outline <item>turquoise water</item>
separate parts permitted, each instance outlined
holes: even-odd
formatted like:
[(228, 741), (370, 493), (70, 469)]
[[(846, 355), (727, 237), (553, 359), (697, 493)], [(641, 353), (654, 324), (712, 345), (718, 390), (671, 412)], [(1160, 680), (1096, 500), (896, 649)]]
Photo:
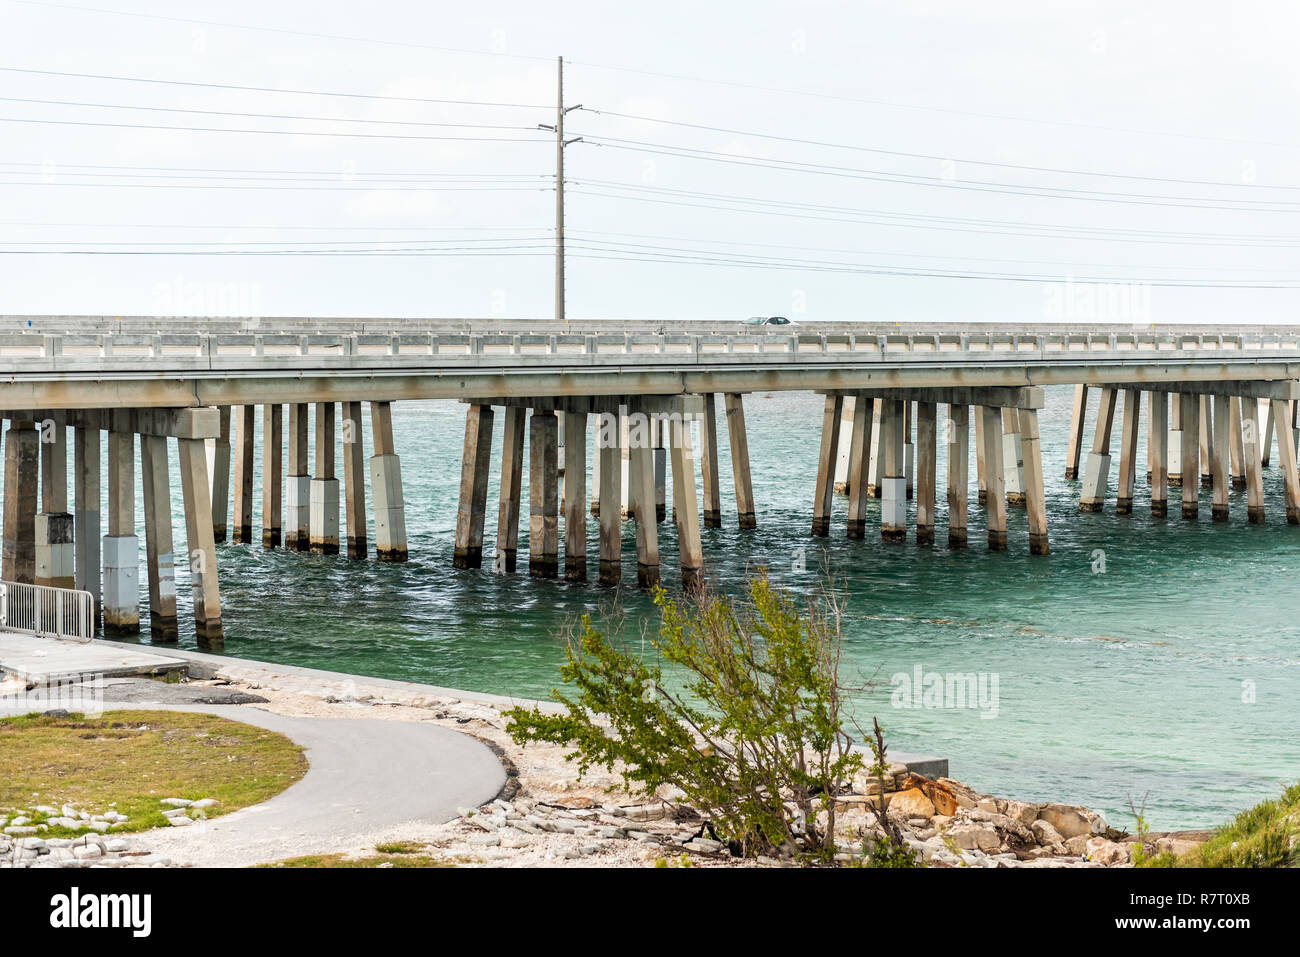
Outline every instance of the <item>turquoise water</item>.
[[(847, 583), (846, 679), (875, 676), (875, 685), (855, 699), (855, 713), (867, 724), (877, 714), (895, 748), (948, 756), (953, 774), (982, 790), (1025, 799), (1077, 802), (1103, 810), (1115, 825), (1132, 825), (1127, 803), (1149, 793), (1147, 819), (1158, 829), (1214, 825), (1300, 777), (1300, 643), (1297, 638), (1300, 529), (1285, 525), (1279, 470), (1264, 473), (1269, 525), (1246, 525), (1244, 493), (1233, 492), (1231, 523), (1212, 524), (1207, 490), (1202, 492), (1201, 520), (1157, 519), (1147, 516), (1145, 483), (1140, 474), (1133, 515), (1085, 514), (1077, 513), (1077, 484), (1062, 478), (1071, 389), (1050, 389), (1041, 419), (1052, 555), (1030, 557), (1023, 510), (1009, 509), (1009, 551), (985, 551), (983, 509), (975, 504), (973, 455), (969, 550), (882, 544), (873, 501), (864, 543), (844, 540), (845, 497), (837, 495), (830, 539), (808, 535), (822, 399), (808, 394), (755, 394), (746, 400), (759, 528), (743, 534), (736, 529), (729, 463), (722, 457), (723, 529), (703, 532), (709, 580), (722, 590), (738, 590), (748, 567), (767, 564), (776, 578), (796, 591), (811, 588), (822, 566)], [(502, 694), (544, 698), (557, 681), (563, 623), (608, 604), (610, 589), (451, 568), (464, 406), (448, 402), (395, 405), (394, 426), (403, 471), (411, 561), (400, 566), (227, 545), (218, 548), (228, 654)], [(980, 673), (997, 678), (996, 718), (977, 708), (896, 708), (891, 705), (892, 675)], [(631, 523), (626, 523), (623, 603), (632, 620), (653, 613), (647, 597), (636, 589)], [(665, 582), (676, 582), (676, 544), (671, 522), (660, 526)], [(497, 489), (493, 476), (485, 552), (492, 551)], [(177, 546), (183, 541), (179, 487), (175, 486)], [(946, 507), (939, 502), (937, 539), (946, 540)], [(182, 616), (190, 597), (180, 571)], [(590, 522), (589, 554), (596, 555), (595, 521)], [(1105, 572), (1095, 571), (1097, 548), (1105, 552)], [(526, 568), (526, 531), (521, 537), (520, 568)], [(794, 569), (801, 548), (807, 572)], [(939, 483), (947, 471), (940, 445)], [(182, 643), (194, 640), (182, 619)], [(494, 453), (502, 446), (499, 414)]]

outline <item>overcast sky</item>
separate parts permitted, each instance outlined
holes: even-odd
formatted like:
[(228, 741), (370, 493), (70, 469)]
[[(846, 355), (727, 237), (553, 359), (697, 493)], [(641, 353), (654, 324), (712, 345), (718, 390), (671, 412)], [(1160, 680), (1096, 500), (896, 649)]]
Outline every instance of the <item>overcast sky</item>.
[[(1297, 322), (1298, 290), (1227, 287), (1297, 284), (1300, 249), (1299, 6), (1264, 2), (908, 2), (410, 3), (87, 0), (86, 6), (0, 0), (0, 121), (5, 147), (0, 165), (0, 313), (551, 317), (553, 307), (554, 141), (535, 126), (554, 122), (556, 55), (565, 55), (569, 134), (587, 138), (567, 148), (569, 318), (735, 318), (764, 313), (814, 319), (1032, 321), (1065, 318), (1150, 322)], [(13, 72), (18, 69), (182, 81), (191, 86)], [(233, 90), (219, 85), (357, 94), (347, 97)], [(150, 252), (129, 256), (32, 254), (55, 249)], [(1136, 286), (1061, 286), (1064, 280), (1102, 279)], [(184, 250), (231, 250), (237, 255), (174, 255)], [(203, 132), (193, 126), (280, 133)], [(330, 257), (285, 254), (327, 248)]]

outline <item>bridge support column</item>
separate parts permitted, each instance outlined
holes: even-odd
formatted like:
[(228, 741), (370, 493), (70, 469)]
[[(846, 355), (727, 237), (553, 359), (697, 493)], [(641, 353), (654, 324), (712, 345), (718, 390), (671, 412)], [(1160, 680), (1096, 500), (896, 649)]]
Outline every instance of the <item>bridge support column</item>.
[(682, 584), (688, 589), (697, 589), (704, 584), (704, 572), (693, 455), (690, 429), (678, 416), (670, 420), (669, 440), (672, 462), (674, 510), (678, 537)]
[(141, 434), (140, 451), (146, 534), (146, 572), (148, 578), (150, 634), (151, 641), (165, 643), (178, 641), (177, 593), (175, 579), (175, 566), (167, 441), (166, 437)]
[(980, 406), (980, 413), (983, 423), (986, 469), (986, 507), (988, 542), (989, 549), (1001, 551), (1007, 549), (1006, 509), (1003, 479), (1001, 412), (997, 406)]
[(1169, 486), (1181, 488), (1182, 483), (1182, 463), (1184, 442), (1183, 419), (1183, 402), (1179, 393), (1172, 393), (1172, 402), (1171, 422), (1168, 438), (1168, 445), (1167, 478)]
[(703, 402), (703, 414), (700, 431), (701, 441), (700, 457), (701, 463), (701, 479), (703, 487), (703, 506), (702, 521), (705, 528), (721, 528), (718, 441), (717, 437), (715, 395), (707, 393), (702, 396)]
[(851, 485), (850, 460), (852, 451), (851, 446), (851, 439), (853, 424), (858, 408), (856, 396), (844, 396), (841, 417), (840, 435), (844, 440), (839, 443), (836, 453), (834, 492), (849, 495)]
[(476, 569), (482, 566), (482, 547), (492, 448), (494, 412), (490, 405), (470, 404), (467, 409), (454, 549), (453, 567), (460, 569)]
[(339, 508), (340, 484), (335, 474), (336, 454), (335, 404), (330, 402), (316, 404), (315, 464), (314, 475), (310, 481), (309, 504), (309, 548), (313, 553), (336, 556), (339, 552)]
[(903, 401), (903, 437), (904, 445), (903, 458), (906, 500), (912, 500), (914, 493), (915, 457), (915, 448), (913, 440), (913, 403), (909, 401)]
[(1132, 514), (1138, 449), (1141, 392), (1135, 389), (1124, 389), (1123, 394), (1123, 409), (1116, 514)]
[(104, 592), (104, 632), (107, 637), (137, 634), (140, 630), (138, 540), (135, 533), (134, 454), (134, 435), (130, 430), (110, 428), (108, 455), (108, 533), (103, 540)]
[(1266, 423), (1260, 448), (1262, 467), (1269, 467), (1275, 427), (1274, 409), (1271, 400), (1263, 400), (1267, 404)]
[(102, 603), (101, 568), (101, 440), (99, 427), (90, 428), (78, 426), (74, 433), (74, 518), (75, 588), (91, 592), (93, 598), (95, 622), (98, 622)]
[(226, 542), (228, 533), (227, 524), (230, 504), (231, 454), (231, 407), (225, 406), (218, 408), (219, 420), (219, 436), (212, 440), (208, 451), (209, 471), (209, 484), (212, 507), (213, 535), (216, 543)]
[(1229, 489), (1230, 477), (1229, 473), (1230, 451), (1229, 447), (1230, 403), (1235, 403), (1237, 399), (1217, 394), (1213, 398), (1213, 423), (1210, 441), (1213, 496), (1212, 501), (1212, 520), (1216, 522), (1226, 522), (1229, 518)]
[[(554, 412), (534, 409), (530, 417), (529, 428), (530, 473), (530, 501), (529, 569), (532, 576), (549, 578), (556, 577), (558, 569), (558, 421)], [(653, 510), (640, 511), (644, 500), (637, 503), (638, 516), (648, 515), (653, 525)], [(648, 501), (653, 503), (653, 487)]]
[(975, 433), (977, 477), (977, 501), (979, 505), (987, 505), (988, 472), (987, 463), (987, 446), (985, 434), (985, 417), (977, 405), (975, 413)]
[(1246, 483), (1248, 511), (1248, 523), (1253, 524), (1264, 524), (1265, 518), (1261, 468), (1261, 442), (1259, 420), (1258, 399), (1251, 397), (1242, 397), (1240, 415), (1242, 428), (1243, 448), (1243, 461)]
[(1229, 411), (1228, 415), (1230, 474), (1230, 485), (1235, 490), (1246, 490), (1247, 484), (1244, 469), (1244, 447), (1241, 416), (1241, 399), (1235, 396), (1228, 399)]
[(41, 427), (41, 512), (36, 515), (34, 527), (36, 560), (34, 584), (71, 589), (75, 581), (75, 559), (73, 537), (73, 517), (68, 511), (66, 426), (61, 422), (46, 421)]
[(1020, 430), (1019, 410), (1014, 408), (1002, 409), (1002, 439), (1003, 443), (1004, 479), (1007, 505), (1013, 507), (1026, 507), (1024, 452), (1022, 446), (1023, 442)]
[(741, 529), (756, 529), (756, 518), (751, 476), (749, 454), (742, 396), (737, 393), (726, 393), (725, 404), (731, 450), (733, 475), (737, 502), (739, 525)]
[(262, 516), (262, 543), (264, 547), (271, 548), (279, 547), (282, 543), (283, 441), (283, 406), (279, 404), (264, 405), (263, 423)]
[(873, 402), (863, 393), (858, 393), (854, 399), (854, 414), (851, 423), (847, 477), (849, 504), (846, 528), (847, 538), (858, 540), (865, 539), (865, 526), (867, 490), (867, 483), (872, 435), (871, 427), (873, 418), (872, 411)]
[[(600, 541), (599, 558), (599, 580), (601, 584), (616, 585), (621, 581), (622, 522), (622, 431), (619, 414), (615, 412), (601, 413), (597, 436), (597, 454), (600, 465), (598, 478), (600, 507), (599, 512)], [(706, 412), (712, 401), (712, 396), (706, 396)], [(716, 433), (711, 447), (716, 451)]]
[(224, 648), (224, 639), (215, 544), (210, 520), (211, 506), (207, 482), (206, 444), (204, 440), (180, 438), (178, 442), (180, 473), (182, 488), (196, 636), (199, 648), (217, 652)]
[(352, 559), (364, 559), (368, 553), (365, 496), (365, 463), (363, 437), (362, 406), (360, 402), (346, 402), (342, 404), (343, 428), (343, 465), (345, 488), (345, 507), (347, 531), (347, 558)]
[(1019, 409), (1018, 414), (1024, 461), (1025, 491), (1030, 553), (1036, 555), (1047, 555), (1050, 551), (1048, 536), (1041, 448), (1037, 409)]
[[(586, 461), (588, 413), (565, 411), (564, 416), (565, 450), (564, 461), (565, 516), (564, 521), (565, 577), (567, 581), (587, 582), (587, 465)], [(674, 510), (679, 509), (679, 498), (675, 485)], [(692, 494), (692, 507), (696, 503)], [(674, 460), (674, 477), (676, 472), (676, 465)], [(692, 491), (694, 486), (692, 472)]]
[(1197, 395), (1184, 393), (1179, 395), (1183, 427), (1181, 464), (1182, 476), (1182, 518), (1194, 520), (1198, 517), (1199, 505), (1199, 479), (1198, 472), (1199, 462), (1197, 437), (1199, 433), (1199, 399)]
[(6, 431), (4, 448), (5, 458), (3, 552), (3, 580), (30, 584), (35, 578), (36, 545), (35, 522), (38, 507), (40, 454), (40, 437), (31, 422), (13, 421)]
[(916, 544), (921, 545), (932, 545), (934, 541), (936, 465), (937, 455), (937, 411), (935, 402), (917, 401), (916, 444)]
[(904, 402), (896, 399), (885, 399), (882, 410), (883, 458), (881, 469), (881, 536), (885, 542), (903, 542), (906, 538), (906, 485), (904, 453)]
[(1213, 487), (1213, 441), (1214, 437), (1213, 428), (1213, 405), (1211, 397), (1206, 395), (1199, 395), (1198, 400), (1199, 432), (1199, 456), (1200, 484), (1204, 487)]
[(377, 561), (406, 562), (408, 556), (400, 459), (395, 453), (390, 402), (371, 402), (372, 437), (376, 454), (370, 459), (371, 477), (374, 500)]
[(1065, 479), (1070, 480), (1078, 480), (1080, 456), (1085, 434), (1088, 386), (1081, 384), (1075, 386), (1065, 472)]
[(517, 567), (517, 548), (521, 507), (523, 460), (524, 453), (527, 409), (516, 406), (507, 406), (504, 413), (504, 433), (501, 463), (495, 570), (499, 573), (514, 573)]
[(815, 536), (825, 536), (829, 534), (830, 518), (833, 500), (834, 480), (843, 407), (843, 396), (837, 393), (824, 396), (824, 408), (814, 502), (814, 513), (811, 532)]
[[(650, 514), (648, 503), (653, 501), (654, 481), (652, 450), (644, 440), (637, 437), (637, 427), (635, 423), (630, 430), (629, 451), (629, 501), (636, 521), (637, 570), (638, 584), (643, 587), (652, 587), (660, 581), (657, 524), (648, 518)], [(632, 419), (644, 414), (636, 411)]]
[(310, 501), (312, 481), (308, 466), (309, 442), (309, 404), (296, 403), (289, 406), (288, 438), (288, 474), (284, 490), (284, 524), (283, 535), (285, 549), (291, 551), (308, 551), (310, 544)]
[(1168, 482), (1168, 462), (1167, 449), (1170, 433), (1168, 429), (1168, 414), (1169, 398), (1167, 393), (1159, 392), (1149, 392), (1149, 427), (1148, 438), (1151, 467), (1150, 489), (1151, 501), (1150, 508), (1152, 517), (1164, 518), (1167, 514)]
[(969, 467), (969, 427), (970, 407), (965, 405), (949, 404), (947, 430), (948, 458), (947, 493), (948, 511), (948, 545), (950, 549), (967, 547), (967, 530)]
[(884, 400), (876, 397), (872, 402), (872, 420), (871, 433), (873, 437), (869, 445), (867, 497), (879, 499), (881, 495), (881, 469), (884, 459), (884, 434), (882, 426), (882, 420)]
[(253, 539), (253, 486), (255, 457), (255, 405), (233, 406), (232, 413), (232, 423), (234, 467), (233, 488), (233, 525), (231, 539), (234, 543), (252, 544)]
[(1288, 400), (1272, 399), (1269, 406), (1276, 408), (1276, 416), (1279, 467), (1283, 470), (1287, 519), (1290, 525), (1300, 524), (1300, 475), (1297, 471), (1295, 432), (1290, 428), (1295, 402)]
[(1083, 512), (1101, 512), (1107, 495), (1110, 460), (1110, 440), (1116, 401), (1116, 389), (1107, 387), (1101, 390), (1096, 428), (1092, 452), (1088, 455), (1079, 507)]

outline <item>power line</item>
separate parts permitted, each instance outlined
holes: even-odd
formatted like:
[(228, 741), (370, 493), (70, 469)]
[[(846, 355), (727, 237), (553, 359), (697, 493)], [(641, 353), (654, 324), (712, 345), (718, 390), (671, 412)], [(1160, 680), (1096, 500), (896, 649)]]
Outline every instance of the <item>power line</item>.
[(1298, 185), (1275, 185), (1161, 177), (1145, 175), (1035, 166), (911, 152), (817, 140), (706, 125), (584, 107), (585, 112), (644, 122), (769, 140), (905, 158), (1025, 171), (1190, 185), (1203, 185), (1230, 188), (1300, 190)]
[(509, 102), (398, 96), (349, 92), (253, 86), (167, 79), (30, 69), (11, 67), (0, 67), (0, 71), (24, 74), (164, 85), (252, 92), (332, 97), (427, 104), (460, 105), (531, 109), (546, 109), (547, 105)]
[(166, 130), (186, 132), (204, 132), (279, 135), (399, 140), (495, 142), (518, 143), (546, 143), (546, 139), (532, 138), (453, 136), (303, 131), (192, 127), (140, 124), (5, 117), (0, 117), (0, 122), (25, 123), (48, 125), (64, 125), (85, 127)]
[(478, 179), (550, 179), (553, 175), (548, 173), (467, 173), (408, 171), (311, 170), (259, 169), (219, 167), (188, 167), (58, 163), (48, 161), (36, 162), (0, 162), (0, 167), (20, 167), (38, 170), (47, 169), (105, 170), (142, 172), (149, 171), (172, 173), (200, 173), (258, 175), (311, 176), (333, 177), (346, 176), (354, 178), (373, 177), (393, 177), (412, 180), (422, 178), (435, 179), (472, 177)]
[(1183, 202), (1202, 198), (1145, 194), (1115, 193), (1056, 187), (1037, 187), (975, 180), (949, 181), (942, 178), (786, 160), (772, 160), (762, 157), (631, 140), (586, 135), (584, 140), (594, 145), (658, 155), (667, 155), (733, 165), (798, 172), (843, 178), (989, 193), (1150, 206), (1207, 209), (1232, 211), (1287, 212), (1300, 211), (1300, 204), (1247, 200), (1214, 200), (1209, 203)]

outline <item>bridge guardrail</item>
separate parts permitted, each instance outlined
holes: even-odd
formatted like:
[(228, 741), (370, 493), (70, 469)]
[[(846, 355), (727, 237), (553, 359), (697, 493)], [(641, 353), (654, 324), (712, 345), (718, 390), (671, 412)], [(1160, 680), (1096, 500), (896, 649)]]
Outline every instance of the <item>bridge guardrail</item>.
[(47, 637), (87, 643), (93, 639), (95, 625), (93, 596), (91, 592), (25, 583), (2, 581), (0, 585), (0, 629)]

